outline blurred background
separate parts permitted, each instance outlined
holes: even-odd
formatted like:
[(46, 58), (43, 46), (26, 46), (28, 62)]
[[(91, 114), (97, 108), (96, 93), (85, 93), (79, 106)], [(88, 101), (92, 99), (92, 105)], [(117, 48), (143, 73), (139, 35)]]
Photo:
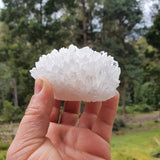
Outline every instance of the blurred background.
[[(113, 129), (113, 134), (111, 143), (112, 157), (113, 160), (156, 160), (160, 159), (160, 0), (0, 0), (0, 160), (4, 160), (7, 149), (14, 137), (19, 123), (23, 115), (27, 105), (33, 93), (34, 81), (31, 77), (29, 71), (42, 54), (47, 54), (53, 49), (59, 49), (62, 47), (67, 47), (71, 44), (77, 45), (78, 47), (89, 46), (95, 50), (100, 51), (105, 50), (118, 61), (121, 68), (121, 83), (119, 89), (121, 97), (118, 111)], [(84, 105), (83, 101), (82, 110)]]

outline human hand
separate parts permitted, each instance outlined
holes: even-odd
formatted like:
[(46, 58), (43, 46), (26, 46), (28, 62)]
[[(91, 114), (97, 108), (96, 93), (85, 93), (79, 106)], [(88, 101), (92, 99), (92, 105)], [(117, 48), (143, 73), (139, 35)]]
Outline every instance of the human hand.
[(112, 128), (118, 105), (119, 97), (118, 91), (114, 97), (104, 102), (90, 102), (85, 104), (84, 110), (78, 122), (77, 122), (79, 114), (80, 108), (80, 102), (75, 102), (67, 101), (65, 102), (60, 123), (57, 123), (59, 116), (61, 103), (59, 100), (55, 100), (53, 95), (54, 95), (52, 88), (50, 84), (47, 79), (41, 78), (43, 79), (37, 79), (35, 83), (35, 90), (24, 116), (19, 126), (19, 128), (13, 141), (8, 151), (7, 156), (7, 160), (39, 160), (37, 159), (46, 160), (110, 160), (110, 140), (112, 132)]

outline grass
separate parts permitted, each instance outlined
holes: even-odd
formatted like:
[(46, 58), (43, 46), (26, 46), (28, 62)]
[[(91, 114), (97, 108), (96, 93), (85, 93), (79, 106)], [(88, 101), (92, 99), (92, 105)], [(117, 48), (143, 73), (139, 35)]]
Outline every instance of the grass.
[[(148, 117), (154, 117), (160, 115), (160, 111), (154, 111), (146, 113), (135, 112), (127, 113), (127, 117), (131, 117), (135, 119), (143, 118)], [(119, 113), (117, 114), (117, 118), (123, 119), (123, 115)]]
[(0, 143), (0, 160), (5, 160), (6, 158), (6, 154), (10, 144), (8, 143)]
[(5, 160), (6, 158), (6, 156), (7, 150), (2, 151), (4, 150), (1, 151), (0, 149), (0, 160)]
[(14, 137), (14, 135), (16, 131), (19, 124), (17, 123), (9, 123), (11, 124), (7, 123), (2, 123), (4, 124), (0, 124), (0, 160), (5, 160), (6, 158), (6, 154), (9, 146)]
[(111, 145), (112, 160), (156, 160), (156, 158), (160, 158), (160, 148), (159, 144), (155, 141), (155, 136), (160, 142), (160, 129), (153, 129), (155, 130), (141, 131), (140, 131), (136, 133), (132, 133), (122, 136), (112, 136)]
[(159, 128), (160, 128), (160, 122), (156, 122), (153, 120), (143, 123), (130, 123), (126, 124), (126, 127), (125, 128), (121, 128), (122, 133), (129, 134), (131, 133), (129, 132), (136, 133), (140, 131), (144, 131), (153, 130)]
[(3, 150), (7, 150), (8, 149), (10, 144), (8, 143), (0, 143), (0, 151)]

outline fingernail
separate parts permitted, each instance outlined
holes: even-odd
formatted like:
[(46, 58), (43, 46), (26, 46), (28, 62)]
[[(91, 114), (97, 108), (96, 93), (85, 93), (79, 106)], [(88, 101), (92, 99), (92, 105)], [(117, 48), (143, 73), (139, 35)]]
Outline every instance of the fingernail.
[(36, 79), (35, 83), (34, 94), (36, 94), (40, 93), (41, 89), (42, 91), (43, 85), (43, 80), (39, 78), (37, 79)]

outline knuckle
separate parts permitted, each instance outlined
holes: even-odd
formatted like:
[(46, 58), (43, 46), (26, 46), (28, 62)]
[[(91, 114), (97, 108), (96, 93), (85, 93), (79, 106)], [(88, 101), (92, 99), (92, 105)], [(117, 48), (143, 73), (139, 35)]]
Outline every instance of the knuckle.
[(26, 109), (25, 114), (25, 116), (29, 116), (34, 115), (32, 116), (37, 115), (41, 115), (42, 114), (40, 108), (40, 106), (30, 106)]

